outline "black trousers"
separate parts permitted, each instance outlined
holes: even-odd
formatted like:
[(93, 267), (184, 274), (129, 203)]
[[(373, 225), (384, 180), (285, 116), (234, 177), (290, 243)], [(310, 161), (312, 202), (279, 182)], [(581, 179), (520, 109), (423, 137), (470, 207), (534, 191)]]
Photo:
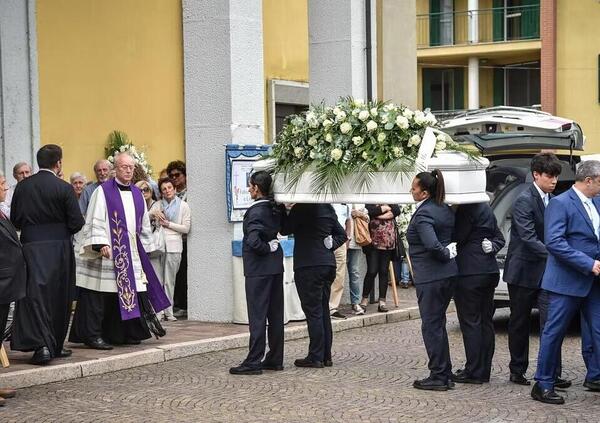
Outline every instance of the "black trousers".
[(443, 279), (436, 281), (415, 285), (422, 325), (421, 326), (423, 339), (429, 360), (428, 365), (431, 379), (447, 382), (452, 374), (452, 366), (450, 357), (448, 337), (446, 327), (446, 310), (453, 295), (454, 283), (453, 279)]
[(316, 362), (322, 362), (326, 360), (331, 360), (332, 334), (331, 318), (329, 312), (329, 302), (331, 286), (335, 278), (336, 272), (335, 266), (314, 266), (295, 270), (295, 282), (303, 311), (306, 317), (309, 335), (309, 351), (306, 358), (311, 361)]
[(10, 303), (6, 303), (8, 304), (0, 304), (0, 344), (3, 340), (3, 336), (6, 329), (7, 319), (8, 321), (8, 316), (10, 308)]
[[(266, 362), (273, 365), (282, 365), (284, 352), (284, 327), (283, 318), (284, 308), (283, 285), (283, 274), (255, 277), (245, 277), (245, 285), (250, 334), (249, 347), (249, 352), (243, 364), (249, 367), (259, 368), (264, 357)], [(265, 333), (268, 323), (268, 337), (269, 351), (265, 358)]]
[(375, 277), (378, 276), (379, 286), (379, 298), (385, 300), (386, 298), (389, 279), (389, 265), (392, 258), (393, 250), (380, 250), (370, 247), (365, 249), (367, 268), (364, 280), (362, 298), (368, 298), (373, 290)]
[(188, 268), (187, 253), (187, 241), (184, 237), (183, 242), (183, 247), (180, 265), (179, 269), (176, 275), (174, 294), (173, 302), (173, 306), (179, 309), (187, 310), (188, 306), (187, 300), (188, 296), (188, 287), (187, 272)]
[(510, 304), (510, 317), (508, 327), (508, 339), (510, 358), (509, 368), (511, 373), (520, 374), (525, 374), (528, 368), (529, 360), (529, 347), (530, 323), (531, 313), (538, 299), (539, 289), (508, 284), (508, 288)]
[[(80, 343), (100, 337), (109, 343), (117, 345), (126, 343), (130, 341), (140, 341), (152, 337), (144, 318), (139, 318), (128, 320), (121, 320), (118, 297), (116, 293), (101, 292), (80, 288), (78, 299), (69, 338), (69, 342)], [(140, 298), (147, 295), (144, 291), (138, 294), (138, 306), (142, 308), (147, 298)]]
[(464, 370), (470, 377), (484, 381), (489, 381), (495, 347), (495, 336), (493, 323), (494, 307), (494, 291), (499, 281), (499, 274), (486, 274), (463, 276), (456, 279), (454, 298), (462, 335), (466, 358)]

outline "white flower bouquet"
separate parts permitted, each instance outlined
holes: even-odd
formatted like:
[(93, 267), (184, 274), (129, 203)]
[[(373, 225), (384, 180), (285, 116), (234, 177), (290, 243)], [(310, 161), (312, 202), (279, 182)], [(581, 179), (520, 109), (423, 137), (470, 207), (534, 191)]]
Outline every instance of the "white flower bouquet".
[(139, 151), (124, 132), (118, 131), (113, 131), (109, 136), (105, 152), (107, 160), (114, 165), (114, 158), (118, 153), (127, 152), (133, 157), (136, 163), (142, 168), (146, 175), (151, 176), (152, 174), (152, 168), (148, 162), (144, 151)]

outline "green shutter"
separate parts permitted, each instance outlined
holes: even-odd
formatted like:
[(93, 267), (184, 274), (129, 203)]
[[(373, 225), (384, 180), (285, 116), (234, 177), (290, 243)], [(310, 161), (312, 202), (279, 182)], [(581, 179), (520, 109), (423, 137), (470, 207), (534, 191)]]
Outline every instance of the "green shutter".
[(433, 69), (422, 68), (422, 96), (423, 94), (422, 101), (422, 110), (432, 106), (431, 97), (431, 90), (432, 72), (435, 70)]
[(429, 5), (429, 9), (430, 13), (429, 18), (430, 44), (430, 46), (440, 46), (440, 10), (441, 12), (440, 0), (430, 0)]
[(504, 0), (493, 0), (493, 41), (504, 41)]
[(539, 0), (521, 0), (522, 9), (521, 20), (521, 39), (534, 39), (540, 37), (540, 33)]
[(461, 110), (465, 108), (464, 101), (464, 75), (465, 69), (461, 68), (456, 68), (458, 69), (454, 69), (454, 103), (453, 108), (456, 110)]
[(504, 105), (504, 86), (505, 88), (504, 79), (504, 69), (500, 68), (495, 68), (493, 76), (493, 102), (494, 106), (499, 106)]

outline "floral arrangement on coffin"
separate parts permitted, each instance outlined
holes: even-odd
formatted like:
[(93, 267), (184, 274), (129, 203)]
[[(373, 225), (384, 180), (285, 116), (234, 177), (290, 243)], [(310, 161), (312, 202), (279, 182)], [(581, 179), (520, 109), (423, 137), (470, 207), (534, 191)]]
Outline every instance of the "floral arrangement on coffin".
[[(313, 172), (312, 187), (317, 193), (336, 193), (346, 178), (353, 177), (353, 184), (360, 192), (369, 188), (375, 172), (387, 172), (395, 177), (414, 171), (421, 141), (425, 129), (429, 127), (438, 128), (439, 124), (433, 114), (428, 111), (412, 110), (405, 106), (386, 102), (365, 102), (349, 97), (342, 99), (333, 107), (322, 104), (312, 105), (307, 112), (288, 117), (285, 125), (278, 135), (270, 157), (274, 162), (274, 171), (285, 175), (286, 188), (292, 191), (306, 170)], [(478, 155), (474, 151), (455, 142), (446, 133), (437, 133), (435, 152), (446, 150), (465, 152), (470, 158)]]
[(116, 130), (109, 134), (107, 145), (105, 148), (106, 159), (113, 164), (115, 155), (122, 152), (128, 152), (134, 159), (136, 163), (142, 168), (146, 175), (150, 176), (152, 173), (152, 168), (148, 162), (143, 151), (138, 151), (133, 143), (129, 139), (126, 133)]
[(404, 205), (400, 205), (400, 214), (396, 218), (396, 222), (398, 226), (398, 230), (403, 238), (407, 235), (406, 234), (412, 216), (416, 210), (416, 206), (413, 204), (406, 204)]

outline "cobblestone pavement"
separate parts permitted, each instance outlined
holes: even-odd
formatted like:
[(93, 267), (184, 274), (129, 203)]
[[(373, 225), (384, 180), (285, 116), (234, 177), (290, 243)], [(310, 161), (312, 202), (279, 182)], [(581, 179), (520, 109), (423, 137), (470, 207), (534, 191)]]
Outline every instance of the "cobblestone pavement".
[[(175, 422), (419, 422), (598, 422), (600, 418), (600, 395), (586, 391), (582, 386), (584, 368), (580, 355), (580, 342), (576, 333), (571, 334), (564, 344), (563, 360), (564, 376), (574, 380), (574, 386), (566, 391), (566, 406), (551, 406), (532, 401), (529, 396), (530, 388), (508, 383), (506, 323), (506, 313), (496, 318), (497, 346), (491, 383), (479, 386), (458, 384), (455, 390), (440, 393), (414, 390), (411, 386), (413, 380), (427, 375), (426, 358), (420, 335), (420, 320), (362, 328), (336, 334), (334, 342), (334, 367), (322, 369), (296, 369), (292, 359), (304, 356), (308, 340), (291, 341), (286, 344), (285, 372), (266, 372), (260, 376), (230, 376), (226, 370), (243, 358), (245, 351), (241, 349), (212, 353), (104, 375), (24, 389), (0, 411), (0, 421), (5, 422)], [(450, 314), (448, 326), (455, 369), (459, 368), (464, 359), (461, 336), (455, 316)], [(534, 334), (531, 347), (532, 364), (530, 374), (534, 369), (538, 342)]]

